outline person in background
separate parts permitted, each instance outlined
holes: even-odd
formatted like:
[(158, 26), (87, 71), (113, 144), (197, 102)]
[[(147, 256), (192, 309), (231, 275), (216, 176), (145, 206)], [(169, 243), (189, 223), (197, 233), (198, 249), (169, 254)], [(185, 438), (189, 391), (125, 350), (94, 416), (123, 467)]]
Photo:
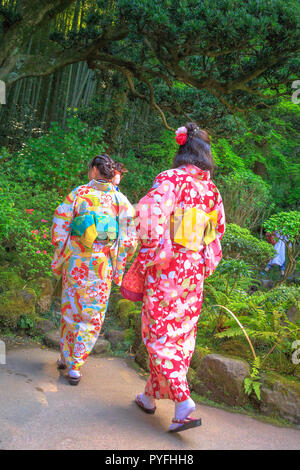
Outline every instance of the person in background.
[(195, 346), (197, 326), (202, 304), (204, 279), (211, 275), (221, 260), (222, 252), (220, 242), (225, 230), (225, 218), (222, 200), (218, 190), (210, 177), (213, 164), (209, 135), (194, 123), (189, 123), (176, 131), (176, 140), (179, 145), (179, 149), (174, 159), (172, 168), (159, 174), (148, 194), (139, 201), (136, 212), (137, 230), (141, 244), (141, 248), (136, 259), (140, 265), (140, 272), (145, 274), (145, 280), (142, 313), (142, 336), (149, 355), (150, 375), (144, 391), (136, 396), (135, 401), (144, 412), (152, 414), (156, 411), (156, 399), (171, 399), (175, 405), (175, 415), (169, 431), (176, 432), (201, 425), (201, 419), (194, 419), (189, 416), (195, 409), (195, 404), (191, 397), (186, 377)]
[(60, 340), (61, 354), (57, 368), (67, 369), (70, 385), (77, 385), (81, 377), (81, 369), (97, 340), (103, 323), (108, 303), (112, 281), (120, 286), (127, 260), (134, 254), (137, 243), (135, 228), (133, 223), (134, 209), (125, 196), (117, 191), (112, 181), (115, 176), (115, 162), (106, 154), (93, 157), (88, 166), (88, 183), (74, 189), (58, 207), (55, 211), (52, 227), (52, 242), (55, 248), (52, 263), (52, 270), (57, 278), (62, 277), (61, 336)]
[(280, 273), (282, 277), (284, 276), (285, 272), (285, 245), (286, 237), (282, 238), (279, 232), (274, 231), (271, 233), (267, 233), (266, 236), (267, 242), (273, 245), (276, 252), (276, 254), (274, 258), (270, 260), (265, 269), (266, 272), (270, 271), (271, 267), (275, 265), (278, 265), (280, 269)]

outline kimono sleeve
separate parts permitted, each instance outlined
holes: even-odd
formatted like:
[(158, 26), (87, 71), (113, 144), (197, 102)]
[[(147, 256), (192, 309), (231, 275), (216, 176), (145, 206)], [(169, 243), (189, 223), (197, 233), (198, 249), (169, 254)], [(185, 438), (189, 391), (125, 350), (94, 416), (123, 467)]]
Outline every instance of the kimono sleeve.
[(215, 270), (222, 258), (222, 253), (221, 240), (225, 232), (225, 215), (224, 208), (221, 196), (217, 189), (215, 187), (216, 197), (215, 204), (212, 210), (217, 210), (216, 239), (209, 244), (205, 246), (204, 250), (205, 272), (205, 278), (209, 277)]
[(76, 190), (75, 188), (55, 210), (51, 229), (52, 243), (54, 246), (54, 251), (51, 266), (53, 272), (56, 277), (60, 277), (62, 270), (62, 266), (70, 254), (70, 224), (73, 218), (74, 212), (74, 207), (76, 199)]
[(155, 180), (153, 185), (148, 194), (141, 199), (138, 204), (136, 210), (136, 217), (137, 231), (141, 244), (141, 248), (138, 255), (138, 260), (140, 263), (143, 271), (147, 268), (155, 264), (159, 264), (163, 267), (167, 266), (170, 260), (173, 256), (172, 245), (170, 237), (170, 216), (174, 210), (176, 199), (175, 185), (171, 177), (161, 172)]

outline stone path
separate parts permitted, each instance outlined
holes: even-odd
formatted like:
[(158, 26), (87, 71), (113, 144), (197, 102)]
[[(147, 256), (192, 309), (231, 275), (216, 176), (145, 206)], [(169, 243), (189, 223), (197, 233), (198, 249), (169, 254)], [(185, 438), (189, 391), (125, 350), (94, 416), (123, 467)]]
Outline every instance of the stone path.
[(124, 359), (90, 356), (83, 369), (84, 376), (78, 387), (71, 387), (56, 368), (57, 353), (52, 350), (29, 346), (8, 351), (6, 365), (0, 365), (0, 449), (101, 449), (118, 450), (147, 449), (151, 450), (238, 449), (300, 449), (300, 430), (278, 427), (260, 422), (247, 416), (228, 412), (203, 405), (197, 405), (197, 412), (193, 415), (202, 417), (203, 425), (197, 429), (174, 435), (166, 432), (173, 415), (173, 405), (167, 400), (160, 401), (155, 416), (144, 414), (133, 402), (134, 395), (143, 390), (145, 380)]

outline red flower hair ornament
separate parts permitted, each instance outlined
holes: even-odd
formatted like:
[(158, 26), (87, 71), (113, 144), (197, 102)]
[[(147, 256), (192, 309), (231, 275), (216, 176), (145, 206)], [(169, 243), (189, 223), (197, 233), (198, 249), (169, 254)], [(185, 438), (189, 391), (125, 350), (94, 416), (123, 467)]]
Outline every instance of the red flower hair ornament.
[(184, 127), (179, 127), (175, 132), (176, 136), (175, 137), (176, 141), (179, 145), (183, 145), (186, 143), (187, 139), (187, 131), (186, 127), (182, 126)]

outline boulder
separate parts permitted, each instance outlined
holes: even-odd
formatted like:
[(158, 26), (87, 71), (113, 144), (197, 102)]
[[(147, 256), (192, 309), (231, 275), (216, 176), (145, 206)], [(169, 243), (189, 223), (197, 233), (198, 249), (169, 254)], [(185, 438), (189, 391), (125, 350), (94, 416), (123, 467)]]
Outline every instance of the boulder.
[(207, 354), (196, 371), (198, 382), (193, 386), (196, 392), (218, 402), (222, 402), (232, 406), (239, 406), (244, 405), (247, 401), (247, 397), (244, 391), (244, 380), (250, 373), (249, 365), (245, 361), (236, 359), (218, 354)]
[(112, 349), (116, 349), (124, 340), (125, 336), (125, 332), (124, 331), (116, 330), (110, 330), (105, 333), (105, 337), (109, 342), (111, 345)]
[(136, 318), (136, 322), (134, 326), (133, 325), (134, 333), (134, 339), (132, 344), (132, 348), (135, 353), (138, 349), (142, 341), (141, 322), (141, 314), (140, 316)]
[(146, 348), (143, 342), (141, 342), (135, 353), (135, 359), (136, 363), (140, 365), (145, 371), (149, 372), (149, 356)]
[(37, 308), (38, 310), (41, 314), (47, 312), (51, 309), (52, 301), (52, 296), (50, 295), (46, 296), (43, 296), (37, 300)]
[(191, 367), (196, 370), (200, 365), (203, 359), (206, 355), (210, 353), (210, 352), (209, 348), (196, 345), (195, 348), (191, 361)]
[(284, 418), (294, 424), (300, 425), (300, 385), (299, 381), (289, 379), (274, 373), (264, 373), (262, 377), (261, 396), (260, 411), (268, 416)]
[(53, 294), (52, 292), (53, 297), (56, 297), (61, 298), (62, 292), (62, 277), (58, 278), (60, 279), (54, 279), (56, 278), (51, 279), (53, 287)]
[(295, 323), (300, 320), (300, 311), (297, 305), (294, 304), (288, 309), (286, 313), (289, 321)]
[(110, 344), (109, 341), (101, 337), (99, 337), (92, 351), (92, 354), (103, 354), (108, 352), (110, 348)]
[(60, 330), (56, 329), (54, 330), (48, 331), (44, 337), (44, 343), (49, 347), (53, 348), (57, 350), (60, 350)]
[(269, 290), (273, 288), (274, 286), (274, 282), (271, 280), (266, 279), (262, 279), (261, 282), (262, 287), (263, 287)]
[(54, 328), (54, 327), (53, 323), (49, 320), (40, 318), (35, 324), (34, 327), (37, 333), (43, 335), (53, 330)]
[(222, 343), (219, 347), (218, 350), (219, 353), (238, 358), (247, 359), (251, 359), (251, 352), (248, 344), (244, 341), (239, 339), (235, 339), (231, 338)]
[(13, 328), (17, 328), (21, 316), (25, 315), (29, 318), (34, 321), (37, 317), (35, 313), (36, 295), (33, 289), (27, 288), (26, 289), (14, 290), (6, 291), (0, 295), (0, 325), (4, 327)]
[(29, 282), (28, 285), (30, 287), (34, 290), (37, 296), (37, 309), (40, 313), (44, 313), (50, 310), (53, 299), (54, 286), (50, 278), (46, 278), (40, 277)]

